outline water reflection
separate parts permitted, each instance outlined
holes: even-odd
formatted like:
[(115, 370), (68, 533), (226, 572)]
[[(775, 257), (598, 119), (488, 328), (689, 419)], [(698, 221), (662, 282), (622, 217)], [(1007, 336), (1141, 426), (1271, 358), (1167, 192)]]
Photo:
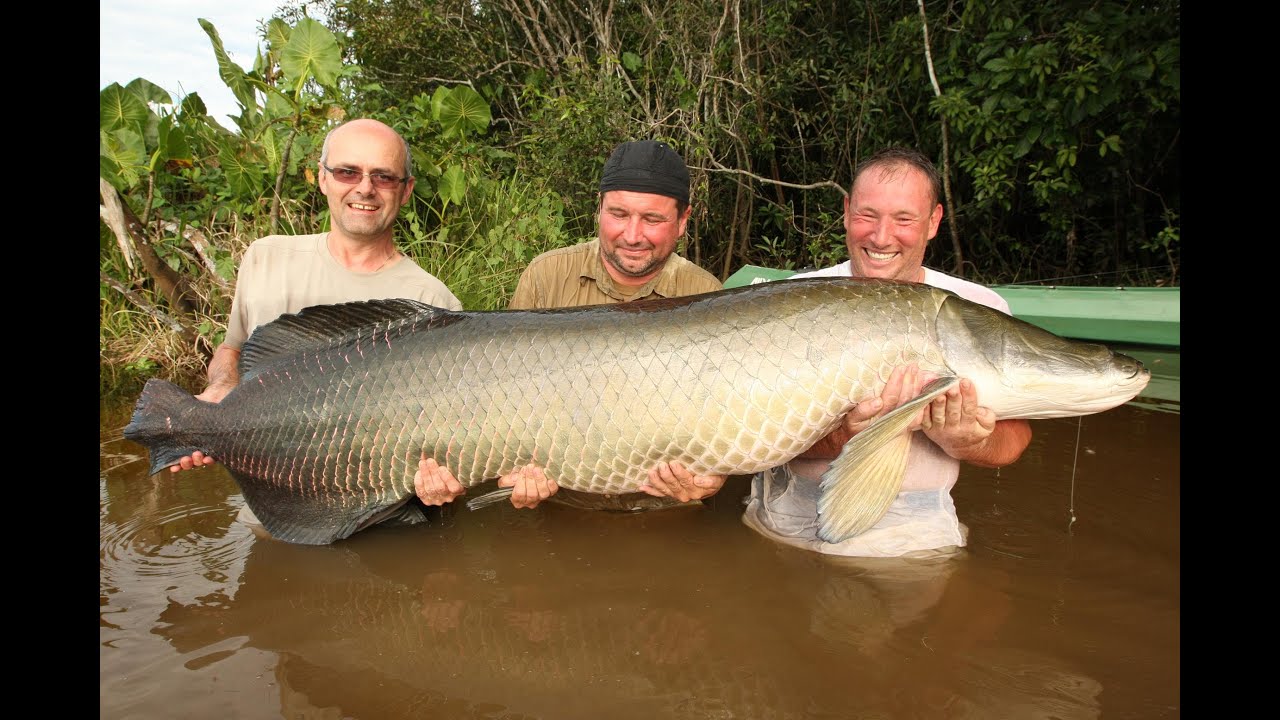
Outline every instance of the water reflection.
[(970, 527), (970, 547), (952, 557), (908, 561), (827, 558), (770, 543), (739, 523), (746, 481), (737, 477), (706, 507), (635, 516), (595, 513), (555, 506), (524, 513), (505, 507), (436, 512), (428, 525), (373, 529), (331, 546), (313, 547), (258, 540), (233, 518), (244, 500), (221, 468), (148, 478), (140, 450), (118, 436), (128, 410), (104, 415), (100, 479), (101, 717), (374, 718), (1042, 718), (1175, 717), (1179, 714), (1178, 416), (1133, 405), (1090, 418), (1037, 422), (1034, 443), (1020, 463), (1000, 471), (965, 470), (955, 493), (962, 520)]

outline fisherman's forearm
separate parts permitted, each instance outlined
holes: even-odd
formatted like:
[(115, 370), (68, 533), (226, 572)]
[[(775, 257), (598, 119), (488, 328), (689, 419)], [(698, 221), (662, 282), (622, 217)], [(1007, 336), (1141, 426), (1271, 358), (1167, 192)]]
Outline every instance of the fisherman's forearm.
[(218, 347), (210, 360), (207, 371), (208, 377), (208, 383), (205, 390), (198, 397), (216, 403), (239, 383), (238, 362), (241, 353), (239, 349), (224, 345)]
[(1028, 421), (1023, 419), (997, 421), (994, 430), (983, 441), (959, 448), (942, 448), (952, 457), (967, 463), (981, 467), (996, 468), (1005, 466), (1017, 460), (1029, 444), (1031, 437), (1031, 429)]

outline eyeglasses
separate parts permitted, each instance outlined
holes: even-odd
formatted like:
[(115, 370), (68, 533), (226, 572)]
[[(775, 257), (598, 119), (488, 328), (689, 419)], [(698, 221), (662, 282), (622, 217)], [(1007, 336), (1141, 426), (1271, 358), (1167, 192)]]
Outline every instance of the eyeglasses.
[(321, 164), (334, 179), (344, 184), (358, 184), (365, 175), (369, 177), (373, 186), (379, 189), (394, 189), (405, 183), (408, 179), (377, 172), (367, 173), (348, 168), (334, 168)]

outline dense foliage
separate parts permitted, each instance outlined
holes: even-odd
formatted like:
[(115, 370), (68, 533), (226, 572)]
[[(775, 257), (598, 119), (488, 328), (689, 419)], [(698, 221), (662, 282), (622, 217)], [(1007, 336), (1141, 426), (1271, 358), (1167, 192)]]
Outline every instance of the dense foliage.
[(683, 253), (723, 279), (743, 264), (798, 268), (842, 260), (841, 199), (858, 159), (887, 144), (913, 144), (935, 158), (946, 177), (946, 217), (926, 263), (985, 282), (1055, 281), (1070, 284), (1178, 284), (1180, 267), (1180, 3), (975, 1), (969, 3), (819, 0), (485, 0), (293, 0), (263, 27), (259, 56), (250, 70), (233, 64), (214, 27), (202, 21), (225, 80), (242, 105), (236, 129), (218, 127), (194, 94), (175, 107), (168, 93), (141, 78), (101, 92), (103, 388), (151, 374), (196, 374), (222, 332), (239, 255), (251, 240), (271, 232), (319, 232), (327, 226), (323, 198), (315, 188), (315, 164), (324, 133), (343, 117), (376, 116), (402, 131), (413, 149), (418, 188), (399, 225), (400, 245), (474, 309), (502, 308), (523, 265), (540, 251), (594, 235), (595, 188), (604, 159), (616, 142), (645, 137), (665, 139), (681, 151), (693, 170), (695, 214)]

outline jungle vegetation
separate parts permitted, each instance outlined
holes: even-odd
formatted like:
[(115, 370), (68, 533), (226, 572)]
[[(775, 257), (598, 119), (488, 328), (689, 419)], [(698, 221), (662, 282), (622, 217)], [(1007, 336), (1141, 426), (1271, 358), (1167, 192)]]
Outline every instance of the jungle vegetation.
[(201, 388), (204, 364), (225, 329), (239, 257), (252, 240), (268, 234), (327, 230), (327, 207), (316, 187), (316, 164), (324, 134), (344, 118), (375, 117), (399, 129), (412, 147), (418, 186), (396, 229), (400, 248), (447, 284), (470, 310), (503, 308), (523, 267), (539, 252), (592, 237), (599, 171), (613, 145), (628, 139), (655, 138), (672, 143), (692, 168), (694, 213), (681, 253), (723, 279), (745, 264), (787, 268), (819, 267), (845, 259), (840, 205), (857, 160), (888, 144), (914, 145), (936, 160), (945, 177), (945, 218), (925, 263), (985, 283), (1049, 282), (1084, 285), (1178, 285), (1180, 275), (1180, 3), (1161, 0), (1042, 3), (1025, 0), (539, 0), (283, 0), (276, 16), (263, 22), (253, 67), (240, 67), (226, 54), (216, 27), (201, 19), (222, 77), (241, 107), (233, 128), (217, 123), (196, 94), (180, 98), (142, 78), (113, 83), (100, 92), (100, 384), (103, 394), (133, 391), (145, 377), (161, 376)]

